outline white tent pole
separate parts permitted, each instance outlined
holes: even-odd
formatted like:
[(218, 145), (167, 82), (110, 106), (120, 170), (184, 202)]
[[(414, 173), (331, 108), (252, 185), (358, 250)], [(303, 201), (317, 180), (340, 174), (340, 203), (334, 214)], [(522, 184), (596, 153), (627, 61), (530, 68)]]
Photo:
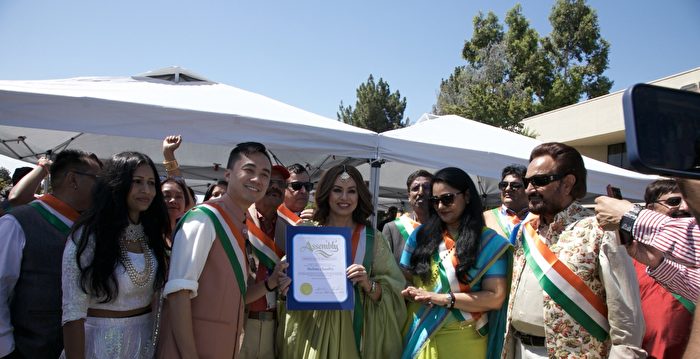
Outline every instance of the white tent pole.
[(372, 195), (372, 199), (373, 213), (371, 219), (372, 224), (372, 228), (376, 228), (378, 219), (377, 217), (378, 205), (379, 190), (380, 166), (386, 161), (378, 159), (370, 161), (371, 168), (370, 173), (370, 188)]

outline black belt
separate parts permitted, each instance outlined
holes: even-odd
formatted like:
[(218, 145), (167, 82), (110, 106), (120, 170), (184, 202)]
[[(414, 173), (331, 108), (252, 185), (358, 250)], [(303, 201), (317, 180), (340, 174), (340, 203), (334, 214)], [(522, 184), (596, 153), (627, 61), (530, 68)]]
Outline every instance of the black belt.
[(264, 311), (260, 312), (250, 311), (252, 312), (248, 312), (248, 318), (263, 321), (271, 321), (276, 319), (276, 312), (268, 312)]
[(533, 336), (534, 335), (525, 334), (516, 330), (514, 332), (514, 336), (518, 338), (524, 345), (540, 347), (544, 347), (545, 345), (545, 337)]

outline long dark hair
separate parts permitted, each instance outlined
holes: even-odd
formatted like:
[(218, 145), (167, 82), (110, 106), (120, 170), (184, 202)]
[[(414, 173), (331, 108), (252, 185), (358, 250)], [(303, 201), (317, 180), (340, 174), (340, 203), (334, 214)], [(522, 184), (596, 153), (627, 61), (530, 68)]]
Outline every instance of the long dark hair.
[[(148, 156), (137, 152), (123, 152), (113, 156), (99, 177), (93, 191), (93, 206), (85, 212), (73, 226), (73, 232), (82, 227), (82, 232), (76, 243), (77, 247), (76, 261), (81, 272), (80, 282), (82, 290), (99, 298), (101, 303), (110, 302), (119, 295), (115, 272), (118, 263), (122, 262), (119, 243), (121, 236), (129, 223), (127, 201), (127, 197), (131, 189), (133, 175), (138, 166), (146, 164), (152, 169), (155, 176), (155, 196), (147, 210), (141, 213), (140, 219), (148, 240), (148, 246), (152, 249), (158, 265), (154, 283), (154, 291), (164, 286), (166, 269), (165, 256), (166, 244), (165, 239), (170, 236), (170, 224), (167, 210), (161, 190), (161, 185), (155, 165)], [(93, 260), (83, 267), (80, 258), (86, 248), (89, 236), (94, 236), (95, 246)]]
[[(466, 206), (461, 216), (457, 237), (455, 238), (456, 246), (456, 254), (459, 260), (456, 270), (458, 280), (463, 283), (468, 283), (467, 272), (474, 265), (479, 247), (481, 234), (484, 226), (483, 209), (477, 190), (469, 175), (459, 168), (449, 167), (440, 170), (435, 173), (431, 182), (431, 190), (435, 183), (444, 183), (464, 193), (469, 198), (469, 202)], [(410, 272), (421, 277), (425, 281), (429, 280), (431, 272), (431, 259), (433, 254), (438, 248), (443, 239), (443, 234), (447, 227), (436, 212), (435, 208), (431, 205), (429, 211), (429, 219), (417, 232), (417, 246), (412, 255), (409, 268)]]
[(352, 218), (355, 223), (360, 224), (369, 225), (368, 218), (373, 212), (371, 195), (359, 171), (354, 167), (350, 165), (337, 165), (327, 170), (320, 179), (318, 185), (315, 195), (315, 199), (317, 208), (312, 219), (322, 224), (326, 224), (330, 211), (329, 196), (336, 180), (342, 173), (347, 172), (355, 182), (358, 195), (358, 201), (356, 209), (352, 212)]

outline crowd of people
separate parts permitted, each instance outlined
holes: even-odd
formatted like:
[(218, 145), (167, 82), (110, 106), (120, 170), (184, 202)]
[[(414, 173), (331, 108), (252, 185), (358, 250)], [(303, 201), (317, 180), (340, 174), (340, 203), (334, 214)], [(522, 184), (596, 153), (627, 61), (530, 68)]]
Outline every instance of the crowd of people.
[[(230, 153), (224, 180), (212, 184), (200, 204), (182, 177), (174, 152), (182, 143), (180, 136), (167, 136), (163, 143), (163, 164), (168, 175), (161, 178), (151, 158), (139, 152), (120, 152), (103, 162), (95, 156), (72, 148), (41, 162), (14, 186), (0, 221), (0, 358), (583, 358), (678, 358), (698, 353), (700, 338), (690, 338), (693, 313), (700, 293), (700, 259), (693, 240), (700, 235), (698, 226), (700, 187), (695, 181), (663, 179), (648, 186), (644, 206), (600, 196), (592, 210), (578, 202), (587, 194), (585, 165), (579, 151), (562, 143), (542, 143), (531, 152), (528, 166), (505, 164), (499, 183), (501, 206), (486, 209), (469, 174), (452, 166), (435, 171), (417, 170), (407, 178), (408, 211), (391, 214), (378, 231), (369, 222), (374, 210), (368, 187), (356, 167), (340, 164), (326, 170), (315, 185), (304, 165), (274, 166), (263, 143), (241, 142)], [(287, 230), (291, 226), (347, 227), (351, 261), (344, 272), (353, 289), (353, 310), (287, 310), (286, 300), (293, 280), (286, 257)], [(35, 196), (43, 177), (50, 175), (50, 191)], [(314, 204), (308, 202), (314, 188)]]

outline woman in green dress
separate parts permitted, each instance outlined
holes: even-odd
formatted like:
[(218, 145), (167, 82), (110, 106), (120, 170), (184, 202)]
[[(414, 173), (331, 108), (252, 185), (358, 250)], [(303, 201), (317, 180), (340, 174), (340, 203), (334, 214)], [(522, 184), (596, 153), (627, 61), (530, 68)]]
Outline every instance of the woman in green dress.
[(313, 219), (322, 226), (349, 227), (352, 231), (352, 264), (346, 269), (347, 277), (353, 284), (355, 295), (355, 306), (353, 311), (334, 310), (284, 311), (284, 304), (279, 306), (281, 323), (278, 328), (278, 347), (282, 358), (399, 358), (401, 351), (401, 329), (406, 317), (405, 304), (400, 292), (404, 287), (405, 281), (382, 234), (371, 227), (367, 220), (373, 211), (370, 194), (358, 169), (348, 165), (340, 165), (329, 169), (321, 178), (316, 193), (317, 208)]
[(432, 190), (430, 216), (427, 222), (413, 232), (407, 242), (400, 262), (411, 284), (401, 293), (410, 301), (408, 308), (408, 319), (405, 329), (403, 358), (485, 358), (489, 355), (500, 356), (500, 347), (502, 340), (502, 329), (495, 329), (500, 320), (489, 321), (489, 312), (501, 310), (508, 291), (507, 280), (510, 242), (485, 226), (482, 207), (476, 187), (466, 172), (458, 168), (450, 167), (436, 172), (431, 182)]

